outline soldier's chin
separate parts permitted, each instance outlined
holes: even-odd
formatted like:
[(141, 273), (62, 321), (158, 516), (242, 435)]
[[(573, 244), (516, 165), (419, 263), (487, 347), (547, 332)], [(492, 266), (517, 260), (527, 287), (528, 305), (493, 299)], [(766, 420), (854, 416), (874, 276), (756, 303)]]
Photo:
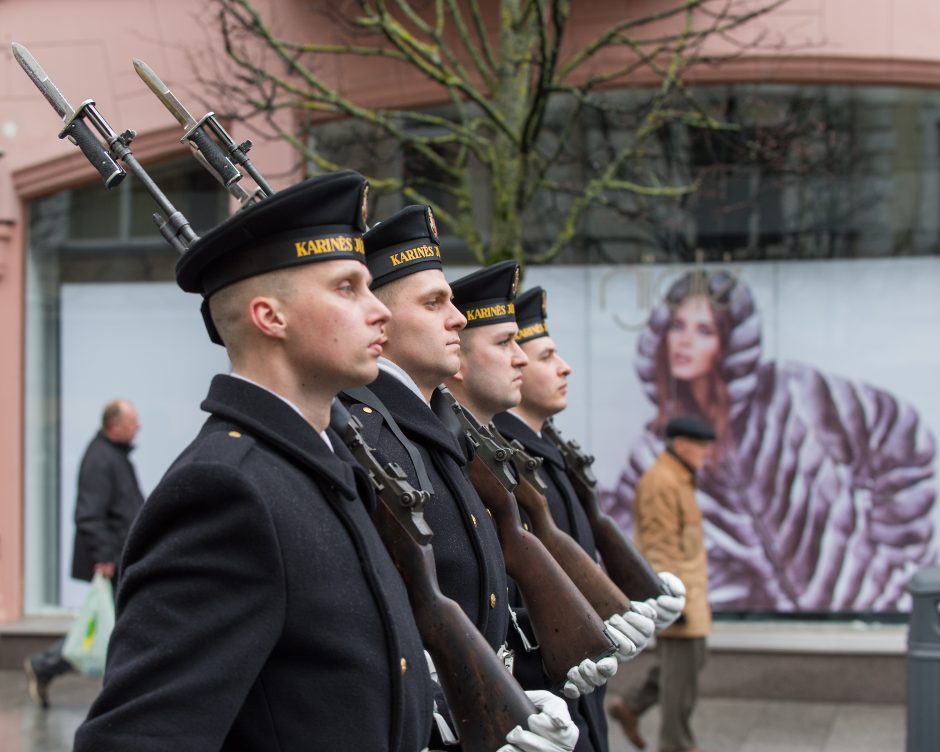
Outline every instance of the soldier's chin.
[(358, 369), (355, 374), (350, 374), (350, 383), (345, 388), (353, 388), (367, 385), (373, 382), (378, 376), (379, 370), (377, 361), (377, 357), (372, 357), (368, 362), (363, 364), (362, 368)]

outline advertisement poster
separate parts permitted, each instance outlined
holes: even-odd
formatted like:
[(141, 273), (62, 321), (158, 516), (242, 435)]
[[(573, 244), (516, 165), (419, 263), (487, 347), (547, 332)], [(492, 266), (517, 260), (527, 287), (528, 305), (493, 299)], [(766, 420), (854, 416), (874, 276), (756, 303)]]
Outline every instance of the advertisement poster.
[[(700, 473), (698, 500), (704, 516), (712, 607), (719, 613), (878, 614), (910, 610), (907, 582), (917, 569), (937, 562), (940, 545), (936, 438), (940, 432), (940, 297), (936, 293), (940, 258), (911, 258), (684, 266), (547, 266), (528, 269), (522, 286), (542, 285), (548, 292), (549, 330), (573, 370), (569, 378), (568, 406), (555, 423), (593, 454), (604, 507), (632, 533), (633, 488), (663, 447), (662, 428), (670, 416), (695, 412), (713, 424), (720, 436), (718, 456)], [(229, 369), (223, 349), (208, 345), (195, 302), (170, 285), (76, 285), (63, 287), (61, 498), (63, 604), (78, 602), (82, 585), (69, 579), (74, 481), (82, 451), (93, 434), (103, 403), (122, 395), (138, 404), (143, 425), (134, 457), (143, 490), (148, 493), (205, 419), (198, 407), (212, 375)], [(106, 367), (87, 356), (103, 341), (114, 344)], [(451, 280), (470, 270), (454, 266), (446, 272)]]
[(698, 499), (704, 518), (709, 560), (710, 599), (716, 612), (876, 614), (910, 610), (907, 582), (918, 568), (938, 562), (939, 545), (935, 438), (940, 428), (940, 347), (940, 297), (935, 293), (940, 267), (937, 258), (903, 258), (704, 266), (562, 267), (530, 269), (524, 284), (540, 284), (548, 290), (550, 332), (574, 370), (570, 378), (569, 407), (555, 422), (593, 454), (606, 510), (632, 532), (633, 492), (638, 479), (663, 448), (662, 430), (669, 417), (694, 413), (708, 420), (719, 434), (718, 453), (698, 476)]

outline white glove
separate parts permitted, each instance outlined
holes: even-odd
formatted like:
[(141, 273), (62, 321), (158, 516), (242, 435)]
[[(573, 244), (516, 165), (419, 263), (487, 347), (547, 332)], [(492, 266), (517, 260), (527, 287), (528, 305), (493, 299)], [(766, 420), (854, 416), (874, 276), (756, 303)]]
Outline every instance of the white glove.
[(518, 725), (506, 735), (507, 744), (499, 748), (496, 752), (572, 752), (577, 742), (579, 734), (577, 726), (572, 722), (568, 708), (564, 700), (548, 691), (534, 690), (525, 692), (539, 712), (528, 717), (528, 731)]
[(681, 580), (671, 572), (659, 572), (659, 576), (667, 593), (653, 598), (648, 599), (644, 602), (650, 605), (656, 612), (656, 633), (660, 632), (676, 621), (684, 609), (686, 600), (685, 596), (686, 592), (685, 587)]
[(622, 615), (616, 614), (605, 622), (608, 631), (618, 645), (616, 656), (621, 661), (626, 661), (632, 659), (648, 645), (655, 632), (655, 624), (656, 610), (645, 602), (639, 601), (632, 601), (629, 610)]
[(605, 684), (609, 678), (616, 674), (617, 668), (617, 660), (613, 657), (605, 657), (596, 662), (590, 659), (585, 659), (567, 672), (567, 680), (564, 685), (563, 690), (564, 695), (572, 700), (584, 695), (592, 693), (596, 688)]

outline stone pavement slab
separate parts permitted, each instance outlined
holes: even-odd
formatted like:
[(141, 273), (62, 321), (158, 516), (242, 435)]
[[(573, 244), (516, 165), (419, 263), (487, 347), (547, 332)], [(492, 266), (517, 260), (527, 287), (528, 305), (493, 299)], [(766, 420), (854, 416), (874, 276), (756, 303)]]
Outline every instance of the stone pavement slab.
[[(903, 705), (777, 701), (750, 699), (702, 698), (696, 713), (694, 727), (706, 752), (904, 752), (906, 710)], [(5, 752), (69, 752), (75, 732), (100, 688), (100, 681), (68, 674), (55, 681), (50, 690), (51, 708), (44, 711), (34, 706), (27, 695), (25, 677), (20, 671), (0, 671), (0, 751)], [(655, 707), (641, 719), (640, 728), (647, 741), (647, 750), (656, 751), (658, 715)], [(624, 737), (618, 723), (610, 721), (610, 752), (633, 752), (634, 748)]]
[[(699, 701), (693, 724), (698, 740), (705, 752), (903, 752), (905, 745), (906, 708), (902, 705), (752, 700), (716, 698), (704, 698)], [(647, 750), (656, 751), (659, 719), (658, 709), (654, 708), (640, 719), (640, 730), (647, 743)], [(626, 740), (618, 723), (610, 718), (610, 752), (634, 752), (635, 748)]]

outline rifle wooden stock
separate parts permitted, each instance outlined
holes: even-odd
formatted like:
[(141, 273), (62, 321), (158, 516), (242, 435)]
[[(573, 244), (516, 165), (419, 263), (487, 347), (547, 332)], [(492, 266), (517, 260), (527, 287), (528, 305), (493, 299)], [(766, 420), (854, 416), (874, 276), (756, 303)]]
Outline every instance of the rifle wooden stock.
[(463, 751), (472, 752), (492, 752), (505, 744), (506, 734), (517, 725), (528, 728), (528, 717), (537, 711), (522, 689), (459, 605), (440, 592), (431, 545), (419, 545), (401, 525), (383, 500), (376, 513), (376, 526), (405, 583), (415, 618), (425, 647), (432, 656)]
[(660, 578), (613, 518), (601, 510), (597, 497), (596, 487), (597, 481), (590, 468), (594, 458), (582, 452), (577, 442), (564, 440), (550, 419), (543, 427), (543, 435), (555, 444), (564, 456), (567, 474), (586, 513), (595, 539), (595, 544), (610, 578), (630, 599), (643, 600), (665, 594)]
[(553, 518), (546, 498), (521, 474), (514, 496), (520, 507), (527, 513), (536, 537), (540, 540), (601, 618), (605, 620), (616, 614), (623, 614), (630, 608), (630, 600), (579, 543), (558, 527)]
[(516, 501), (479, 456), (475, 455), (470, 464), (470, 479), (494, 519), (504, 555), (507, 572), (518, 584), (526, 603), (547, 675), (554, 684), (559, 685), (565, 681), (568, 670), (587, 658), (596, 660), (613, 654), (616, 647), (606, 630), (602, 620), (537, 537), (523, 528)]
[(374, 518), (377, 531), (404, 581), (423, 644), (432, 658), (463, 750), (467, 752), (492, 752), (505, 744), (506, 734), (517, 726), (528, 729), (528, 717), (538, 711), (520, 686), (460, 606), (440, 591), (431, 541), (433, 534), (424, 520), (423, 509), (429, 495), (412, 487), (400, 466), (393, 464), (382, 466), (363, 439), (359, 419), (350, 416), (338, 402), (334, 402), (331, 424), (343, 433), (346, 444), (367, 472), (379, 499)]

